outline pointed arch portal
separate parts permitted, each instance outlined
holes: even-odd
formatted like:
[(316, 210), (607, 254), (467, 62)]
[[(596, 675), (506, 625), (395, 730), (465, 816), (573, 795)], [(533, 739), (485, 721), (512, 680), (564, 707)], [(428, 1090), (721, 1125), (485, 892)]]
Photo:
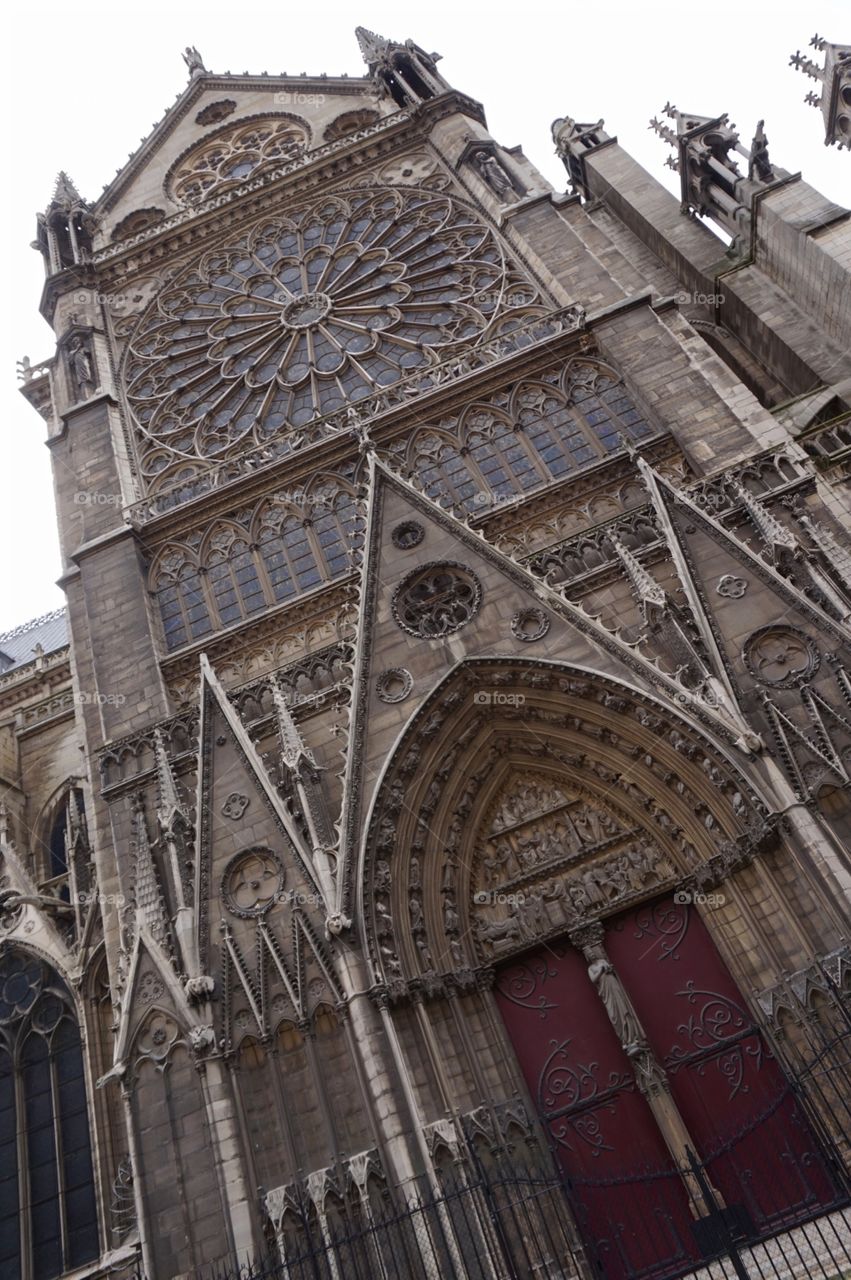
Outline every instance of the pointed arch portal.
[[(778, 840), (768, 810), (731, 755), (680, 713), (620, 682), (552, 662), (473, 658), (457, 665), (416, 712), (390, 757), (376, 793), (363, 852), (361, 902), (375, 975), (392, 997), (468, 973), (472, 985), (491, 982), (509, 1053), (508, 1088), (516, 1090), (521, 1078), (569, 1194), (579, 1230), (597, 1273), (609, 1280), (675, 1276), (699, 1264), (721, 1232), (761, 1238), (836, 1205), (839, 1194), (816, 1136), (741, 991), (748, 983), (748, 945), (730, 876)], [(714, 884), (726, 892), (713, 895), (696, 887)]]

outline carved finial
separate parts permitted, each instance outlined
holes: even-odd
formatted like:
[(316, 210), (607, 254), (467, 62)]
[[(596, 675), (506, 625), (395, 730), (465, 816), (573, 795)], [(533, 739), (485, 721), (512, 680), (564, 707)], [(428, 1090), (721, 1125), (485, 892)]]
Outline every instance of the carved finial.
[(810, 46), (820, 51), (823, 51), (826, 41), (816, 33), (810, 40)]
[(673, 120), (676, 116), (677, 109), (675, 105), (668, 101), (662, 109), (664, 115)]
[(677, 146), (677, 137), (673, 130), (662, 122), (656, 116), (650, 120), (648, 127), (657, 133), (662, 139), (666, 141), (672, 146)]
[(649, 605), (660, 609), (666, 608), (668, 601), (664, 590), (626, 547), (615, 532), (609, 532), (609, 539), (629, 578), (639, 602), (646, 609)]
[(82, 206), (85, 202), (77, 190), (74, 183), (65, 171), (60, 171), (57, 176), (53, 194), (50, 202), (50, 206), (70, 209)]
[(137, 925), (146, 927), (154, 939), (164, 948), (169, 949), (169, 931), (165, 908), (151, 850), (142, 794), (137, 792), (132, 800), (133, 859), (134, 865), (134, 891)]
[(180, 819), (185, 825), (189, 825), (188, 815), (179, 794), (176, 782), (160, 730), (154, 731), (154, 750), (157, 774), (157, 816), (161, 829), (165, 832), (172, 831), (176, 820)]
[(811, 60), (807, 58), (798, 51), (790, 57), (789, 65), (802, 72), (811, 78), (821, 81), (823, 80), (823, 71)]
[(306, 744), (293, 718), (289, 707), (277, 680), (272, 681), (272, 692), (278, 721), (279, 741), (282, 762), (289, 771), (296, 772), (303, 761), (314, 771), (317, 767), (315, 759)]
[(797, 546), (795, 537), (763, 504), (752, 495), (740, 481), (734, 481), (732, 488), (742, 503), (763, 540), (770, 549), (776, 561), (779, 552), (784, 549), (794, 550)]
[(365, 63), (369, 66), (380, 60), (387, 50), (390, 42), (383, 37), (359, 25), (355, 32), (361, 54)]

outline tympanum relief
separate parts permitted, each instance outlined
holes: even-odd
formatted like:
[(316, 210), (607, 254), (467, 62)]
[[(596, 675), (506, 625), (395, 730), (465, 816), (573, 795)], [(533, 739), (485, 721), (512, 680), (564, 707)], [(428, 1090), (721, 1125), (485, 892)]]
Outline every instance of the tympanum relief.
[(473, 934), (483, 958), (497, 957), (533, 940), (601, 914), (670, 881), (676, 874), (673, 864), (651, 839), (608, 804), (576, 794), (567, 788), (528, 775), (510, 778), (486, 819), (475, 846), (471, 914)]

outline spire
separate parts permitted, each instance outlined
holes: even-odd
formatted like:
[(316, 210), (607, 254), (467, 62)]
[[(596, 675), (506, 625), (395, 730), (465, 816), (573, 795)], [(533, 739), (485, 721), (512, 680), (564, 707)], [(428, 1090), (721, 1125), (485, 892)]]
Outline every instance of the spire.
[(797, 542), (793, 534), (759, 501), (737, 479), (731, 487), (743, 505), (760, 535), (772, 554), (775, 564), (788, 553), (797, 550)]
[(273, 698), (276, 708), (281, 756), (284, 766), (293, 773), (298, 774), (301, 770), (302, 763), (306, 764), (311, 771), (315, 771), (317, 767), (313, 754), (306, 745), (289, 709), (284, 695), (275, 679), (272, 686)]
[(410, 39), (401, 43), (387, 39), (359, 25), (355, 32), (361, 53), (379, 98), (390, 99), (403, 109), (416, 109), (424, 102), (447, 91), (450, 87), (437, 70), (436, 65), (440, 58), (438, 53), (428, 54)]
[(86, 207), (86, 203), (81, 196), (72, 180), (65, 171), (59, 171), (49, 206), (49, 209), (60, 208), (70, 210), (82, 207)]
[(176, 782), (160, 731), (156, 729), (154, 733), (154, 748), (157, 776), (157, 819), (163, 832), (172, 832), (178, 820), (187, 827), (190, 825), (188, 814), (180, 798)]
[(838, 144), (840, 151), (844, 147), (851, 150), (851, 45), (831, 43), (817, 34), (810, 39), (810, 47), (825, 56), (823, 66), (798, 51), (790, 57), (790, 65), (820, 85), (820, 92), (809, 90), (804, 99), (805, 103), (821, 109), (825, 127), (825, 145)]
[(150, 846), (144, 809), (144, 802), (140, 792), (133, 797), (132, 825), (134, 840), (134, 890), (137, 932), (141, 928), (145, 928), (152, 938), (167, 951), (171, 950), (168, 921)]
[(668, 606), (668, 599), (664, 590), (619, 539), (616, 533), (610, 532), (609, 540), (625, 569), (637, 598), (640, 603), (646, 619), (650, 620), (655, 615), (664, 611)]
[(361, 26), (357, 26), (355, 32), (361, 54), (371, 73), (375, 67), (386, 55), (390, 47), (390, 42), (383, 37)]

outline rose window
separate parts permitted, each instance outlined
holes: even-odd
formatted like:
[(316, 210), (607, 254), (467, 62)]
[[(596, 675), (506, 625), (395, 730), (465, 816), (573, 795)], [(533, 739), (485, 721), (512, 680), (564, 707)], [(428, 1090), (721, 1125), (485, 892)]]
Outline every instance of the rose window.
[(499, 245), (474, 213), (446, 195), (414, 189), (371, 188), (260, 225), (238, 242), (206, 256), (193, 270), (167, 285), (143, 316), (129, 350), (125, 372), (130, 405), (143, 439), (142, 466), (149, 478), (179, 469), (190, 460), (222, 458), (265, 443), (286, 428), (303, 426), (385, 389), (410, 373), (425, 370), (501, 327), (511, 327), (518, 309), (536, 301), (532, 286), (508, 277)]
[(307, 142), (306, 129), (288, 119), (260, 119), (230, 128), (207, 140), (184, 157), (169, 177), (167, 185), (177, 200), (182, 203), (194, 203), (213, 193), (241, 183), (263, 171), (297, 157)]
[(393, 614), (398, 625), (410, 634), (429, 639), (439, 638), (453, 633), (471, 620), (478, 610), (482, 594), (481, 584), (475, 574), (464, 566), (448, 563), (438, 563), (424, 566), (408, 575), (397, 588), (392, 601)]

